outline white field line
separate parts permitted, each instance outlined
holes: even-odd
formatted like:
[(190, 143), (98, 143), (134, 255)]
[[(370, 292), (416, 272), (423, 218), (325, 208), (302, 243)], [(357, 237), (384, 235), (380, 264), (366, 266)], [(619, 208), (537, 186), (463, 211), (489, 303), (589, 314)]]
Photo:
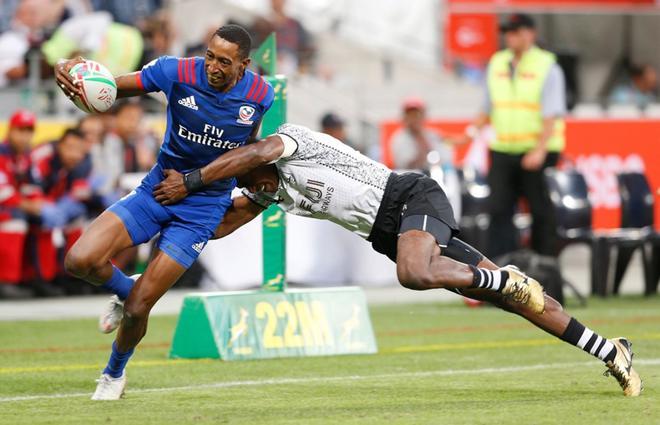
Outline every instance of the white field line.
[[(511, 367), (471, 369), (442, 370), (419, 372), (407, 372), (386, 374), (334, 376), (322, 377), (280, 378), (257, 380), (231, 381), (185, 386), (137, 389), (130, 390), (131, 394), (147, 393), (180, 392), (208, 389), (217, 389), (238, 387), (323, 383), (341, 381), (363, 381), (396, 378), (416, 378), (463, 375), (509, 373), (522, 372), (535, 370), (554, 369), (571, 367), (594, 366), (596, 362), (590, 361), (588, 362), (556, 363)], [(92, 392), (90, 388), (90, 392), (80, 393), (68, 393), (5, 397), (0, 397), (0, 403), (40, 400), (59, 399), (83, 397), (91, 397)], [(660, 358), (653, 359), (642, 359), (635, 361), (635, 365), (644, 365), (651, 366), (660, 365)]]

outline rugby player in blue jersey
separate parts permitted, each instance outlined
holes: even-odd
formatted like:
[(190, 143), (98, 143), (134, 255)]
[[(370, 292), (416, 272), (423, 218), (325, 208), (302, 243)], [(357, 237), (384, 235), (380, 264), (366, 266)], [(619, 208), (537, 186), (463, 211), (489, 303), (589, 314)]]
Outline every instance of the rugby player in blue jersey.
[[(167, 56), (159, 58), (148, 64), (140, 71), (116, 77), (119, 98), (161, 91), (168, 97), (166, 133), (156, 163), (137, 189), (113, 205), (95, 220), (68, 253), (65, 260), (66, 269), (74, 275), (112, 291), (116, 296), (109, 309), (109, 318), (115, 313), (123, 316), (107, 367), (103, 371), (92, 400), (113, 400), (122, 397), (126, 383), (125, 367), (136, 346), (146, 333), (149, 312), (158, 299), (170, 288), (197, 257), (214, 232), (232, 201), (230, 194), (236, 183), (234, 178), (218, 180), (209, 185), (202, 185), (200, 169), (224, 153), (241, 146), (255, 136), (262, 118), (273, 102), (273, 88), (262, 78), (248, 69), (251, 41), (247, 32), (238, 25), (226, 25), (218, 29), (209, 41), (205, 57), (181, 58)], [(156, 253), (144, 273), (135, 281), (113, 266), (111, 259), (122, 250), (148, 241), (160, 232)], [(185, 175), (186, 184), (192, 194), (176, 205), (164, 206), (155, 201), (152, 193), (154, 186), (166, 177), (170, 169)], [(68, 73), (71, 67), (84, 59), (78, 58), (56, 65), (57, 84), (71, 98), (82, 94)]]

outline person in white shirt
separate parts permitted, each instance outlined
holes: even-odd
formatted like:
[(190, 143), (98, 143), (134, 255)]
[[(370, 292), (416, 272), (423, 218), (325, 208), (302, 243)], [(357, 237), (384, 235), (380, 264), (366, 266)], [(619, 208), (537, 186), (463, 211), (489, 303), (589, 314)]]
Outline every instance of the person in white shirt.
[[(165, 170), (166, 178), (154, 188), (154, 199), (166, 205), (176, 203), (189, 193), (215, 180), (238, 176), (239, 184), (245, 188), (242, 196), (236, 198), (216, 231), (216, 238), (224, 237), (251, 220), (274, 202), (291, 214), (332, 221), (370, 241), (374, 249), (396, 262), (399, 281), (405, 287), (416, 290), (445, 288), (475, 299), (487, 301), (503, 309), (520, 315), (547, 332), (603, 360), (628, 396), (640, 395), (642, 381), (632, 367), (632, 351), (626, 338), (605, 339), (565, 313), (559, 303), (543, 292), (541, 285), (512, 266), (498, 267), (476, 250), (456, 237), (458, 231), (449, 202), (441, 188), (434, 180), (417, 173), (399, 174), (357, 152), (329, 135), (312, 131), (302, 126), (283, 124), (276, 133), (259, 142), (236, 149), (221, 156), (207, 166), (184, 175), (172, 170)], [(192, 173), (201, 176), (201, 182), (189, 180)]]

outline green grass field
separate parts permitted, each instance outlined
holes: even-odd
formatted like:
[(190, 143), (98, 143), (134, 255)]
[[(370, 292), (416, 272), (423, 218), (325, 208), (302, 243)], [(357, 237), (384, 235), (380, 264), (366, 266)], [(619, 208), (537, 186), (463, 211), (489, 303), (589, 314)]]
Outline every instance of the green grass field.
[(121, 424), (292, 423), (315, 424), (339, 423), (482, 424), (660, 424), (660, 297), (649, 299), (635, 298), (592, 300), (588, 308), (569, 308), (583, 323), (608, 336), (627, 335), (634, 344), (636, 366), (646, 385), (641, 397), (625, 399), (615, 379), (603, 377), (604, 365), (577, 349), (559, 342), (516, 317), (492, 308), (471, 309), (459, 304), (433, 304), (372, 307), (370, 311), (379, 345), (379, 355), (326, 357), (239, 362), (167, 360), (167, 355), (176, 317), (155, 317), (150, 320), (150, 331), (129, 364), (127, 395), (119, 402), (90, 402), (96, 379), (108, 357), (112, 336), (98, 334), (95, 319), (39, 322), (0, 322), (0, 424)]

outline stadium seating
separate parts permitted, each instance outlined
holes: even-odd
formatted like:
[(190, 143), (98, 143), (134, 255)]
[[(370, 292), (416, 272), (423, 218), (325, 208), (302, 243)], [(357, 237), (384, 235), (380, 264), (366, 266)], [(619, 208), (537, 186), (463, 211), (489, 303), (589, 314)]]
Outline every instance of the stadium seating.
[(641, 247), (646, 241), (643, 230), (630, 228), (601, 231), (593, 231), (592, 226), (592, 207), (588, 197), (588, 188), (583, 175), (573, 169), (567, 170), (546, 169), (545, 175), (556, 216), (558, 237), (560, 244), (560, 250), (572, 243), (587, 243), (591, 249), (591, 285), (592, 295), (606, 296), (612, 293), (609, 283), (611, 279), (610, 272), (610, 257), (613, 249), (618, 249), (622, 247)]
[(636, 248), (641, 248), (644, 269), (645, 289), (645, 294), (649, 295), (657, 291), (657, 284), (660, 276), (660, 234), (654, 228), (654, 198), (646, 177), (643, 173), (631, 172), (629, 173), (622, 173), (617, 176), (621, 205), (621, 227), (640, 229), (641, 237), (646, 243), (640, 247), (636, 244), (622, 246), (618, 249), (614, 281), (613, 292), (618, 293), (621, 282), (631, 258)]

